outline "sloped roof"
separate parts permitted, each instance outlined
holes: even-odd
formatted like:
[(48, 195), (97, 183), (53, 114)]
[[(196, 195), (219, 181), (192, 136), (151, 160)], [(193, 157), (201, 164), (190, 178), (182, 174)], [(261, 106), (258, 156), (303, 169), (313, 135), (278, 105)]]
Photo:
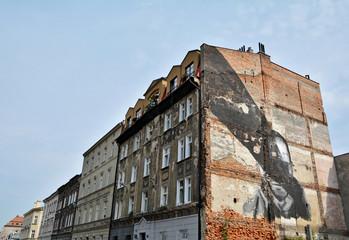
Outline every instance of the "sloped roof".
[(7, 224), (4, 226), (22, 226), (24, 217), (17, 216), (13, 219)]

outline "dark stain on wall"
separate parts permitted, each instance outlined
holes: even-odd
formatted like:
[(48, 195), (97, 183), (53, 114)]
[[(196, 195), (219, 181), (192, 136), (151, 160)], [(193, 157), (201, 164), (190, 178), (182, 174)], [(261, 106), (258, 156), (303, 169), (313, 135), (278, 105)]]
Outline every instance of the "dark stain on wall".
[(250, 152), (260, 167), (260, 172), (262, 177), (261, 188), (256, 190), (253, 198), (249, 199), (244, 205), (244, 212), (252, 212), (255, 216), (260, 213), (264, 214), (265, 218), (271, 221), (275, 219), (275, 217), (296, 218), (300, 217), (307, 220), (311, 220), (311, 215), (310, 206), (305, 196), (304, 189), (293, 175), (293, 166), (287, 142), (281, 134), (272, 129), (265, 116), (254, 101), (252, 97), (239, 77), (224, 57), (214, 46), (202, 45), (202, 51), (204, 62), (204, 79), (205, 96), (211, 111)]

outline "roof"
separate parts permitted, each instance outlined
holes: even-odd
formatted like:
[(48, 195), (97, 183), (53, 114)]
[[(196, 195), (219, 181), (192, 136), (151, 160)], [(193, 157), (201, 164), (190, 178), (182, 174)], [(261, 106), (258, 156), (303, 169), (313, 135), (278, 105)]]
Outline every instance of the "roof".
[(22, 226), (24, 217), (17, 216), (13, 219), (7, 224), (4, 226)]

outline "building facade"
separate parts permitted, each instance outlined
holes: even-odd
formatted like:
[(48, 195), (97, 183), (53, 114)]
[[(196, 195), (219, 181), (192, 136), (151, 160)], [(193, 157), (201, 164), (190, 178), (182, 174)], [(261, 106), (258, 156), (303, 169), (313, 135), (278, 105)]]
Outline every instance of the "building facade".
[(64, 185), (60, 187), (57, 191), (58, 197), (58, 201), (53, 228), (51, 239), (54, 240), (71, 240), (74, 220), (75, 220), (76, 210), (78, 197), (80, 182), (80, 173), (71, 179)]
[(200, 50), (190, 51), (181, 64), (173, 67), (168, 75), (153, 81), (144, 95), (126, 114), (124, 130), (116, 140), (120, 147), (117, 165), (110, 240), (126, 239), (277, 239), (286, 237), (309, 237), (313, 234), (320, 238), (334, 239), (348, 234), (343, 212), (342, 202), (335, 169), (325, 113), (323, 108), (319, 84), (310, 79), (308, 75), (304, 77), (272, 62), (261, 44), (259, 52), (221, 48), (203, 44)]
[(110, 224), (110, 220), (115, 177), (115, 172), (118, 147), (114, 140), (120, 135), (122, 129), (120, 123), (112, 129), (88, 150), (83, 154), (84, 158), (79, 190), (77, 207), (75, 217), (72, 238), (74, 240), (104, 240), (108, 239)]
[(338, 178), (338, 183), (340, 190), (340, 191), (342, 198), (343, 207), (346, 223), (347, 229), (349, 229), (349, 178), (348, 174), (349, 170), (349, 153), (347, 153), (335, 157), (335, 162), (336, 170)]
[(38, 238), (43, 211), (43, 207), (41, 207), (41, 201), (38, 201), (34, 203), (34, 207), (30, 210), (24, 214), (24, 216), (23, 223), (20, 235), (20, 239), (23, 240), (35, 240)]
[[(13, 233), (17, 235), (16, 236), (20, 234), (23, 222), (23, 217), (17, 216), (13, 219), (2, 228), (0, 236), (0, 239), (3, 239)], [(11, 236), (12, 238), (12, 235)]]
[(55, 215), (57, 207), (58, 199), (58, 195), (57, 191), (56, 191), (48, 197), (47, 198), (43, 200), (44, 204), (43, 210), (43, 214), (41, 222), (40, 231), (39, 230), (38, 240), (50, 240), (52, 232), (55, 219)]

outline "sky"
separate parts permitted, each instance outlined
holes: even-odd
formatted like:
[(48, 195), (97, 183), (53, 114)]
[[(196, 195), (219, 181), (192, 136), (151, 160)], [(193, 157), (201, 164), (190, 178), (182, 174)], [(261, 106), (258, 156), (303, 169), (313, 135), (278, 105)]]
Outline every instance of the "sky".
[(45, 199), (75, 175), (81, 173), (83, 159), (82, 154), (119, 122), (123, 120), (128, 108), (136, 103), (137, 99), (142, 97), (152, 80), (167, 75), (173, 65), (180, 64), (188, 51), (199, 48), (204, 43), (228, 48), (237, 49), (244, 45), (258, 51), (258, 42), (264, 43), (266, 54), (271, 56), (272, 61), (301, 75), (308, 75), (320, 85), (334, 156), (349, 152), (346, 136), (349, 132), (349, 100), (348, 96), (349, 56), (348, 44), (349, 34), (349, 1), (336, 0), (332, 1), (297, 0), (271, 1), (219, 1), (181, 1), (167, 0), (130, 1), (84, 0), (36, 1), (1, 0), (0, 5), (0, 189), (0, 228), (17, 215), (22, 215), (33, 207), (35, 201)]

